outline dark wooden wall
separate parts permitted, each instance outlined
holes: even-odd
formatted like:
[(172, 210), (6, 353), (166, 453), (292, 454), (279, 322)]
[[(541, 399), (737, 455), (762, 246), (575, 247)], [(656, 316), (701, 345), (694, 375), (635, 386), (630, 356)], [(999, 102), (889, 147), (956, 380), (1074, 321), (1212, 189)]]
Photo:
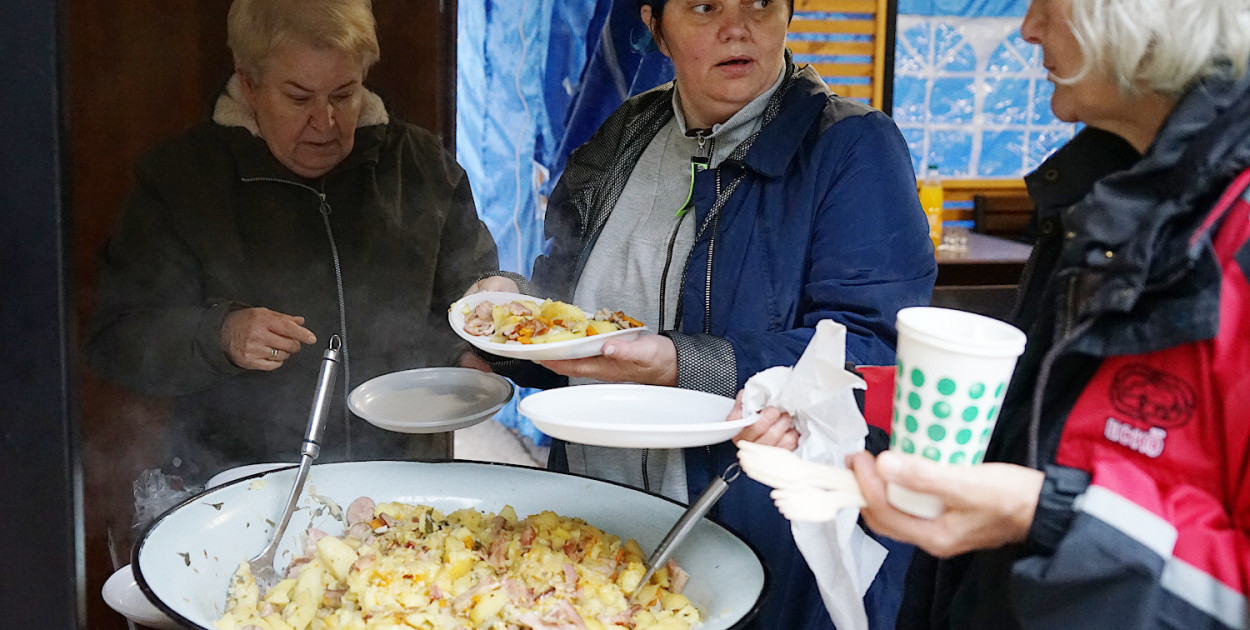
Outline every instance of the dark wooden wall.
[[(63, 4), (62, 40), (70, 233), (72, 285), (75, 289), (75, 351), (79, 350), (95, 296), (97, 255), (108, 239), (132, 182), (131, 165), (145, 150), (208, 117), (213, 97), (231, 71), (231, 57), (225, 42), (225, 19), (230, 0), (72, 0)], [(117, 563), (127, 564), (131, 539), (129, 528), (133, 508), (132, 481), (142, 470), (160, 466), (156, 452), (169, 406), (167, 401), (144, 399), (102, 381), (83, 368), (79, 372), (88, 616), (87, 627), (93, 630), (125, 629), (125, 620), (102, 603), (100, 588), (113, 569), (108, 540), (112, 529)], [(374, 0), (382, 57), (366, 82), (383, 96), (392, 115), (418, 124), (442, 136), (450, 149), (454, 140), (456, 1), (443, 0)]]

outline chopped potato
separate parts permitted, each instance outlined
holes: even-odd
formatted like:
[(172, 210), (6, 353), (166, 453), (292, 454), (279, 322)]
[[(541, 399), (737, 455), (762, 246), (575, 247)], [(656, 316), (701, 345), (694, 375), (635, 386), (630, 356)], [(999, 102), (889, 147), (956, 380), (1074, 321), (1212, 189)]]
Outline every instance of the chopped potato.
[(560, 342), (619, 331), (625, 328), (637, 328), (643, 326), (642, 322), (627, 316), (623, 312), (604, 309), (592, 317), (575, 305), (548, 299), (539, 304), (529, 300), (516, 300), (503, 304), (497, 304), (487, 301), (479, 303), (472, 307), (465, 306), (463, 312), (465, 318), (463, 330), (472, 335), (489, 337), (491, 342), (528, 344)]
[(642, 548), (633, 540), (623, 541), (581, 521), (546, 511), (521, 520), (508, 505), (497, 516), (463, 508), (446, 515), (429, 507), (385, 502), (374, 508), (374, 520), (387, 524), (340, 537), (326, 536), (319, 538), (310, 557), (298, 559), (298, 574), (281, 581), (262, 599), (246, 562), (241, 564), (231, 584), (227, 611), (216, 625), (222, 630), (409, 630), (491, 630), (533, 627), (522, 618), (534, 614), (554, 627), (583, 627), (589, 630), (690, 630), (701, 618), (687, 597), (670, 591), (667, 569), (661, 570), (630, 599), (644, 572)]

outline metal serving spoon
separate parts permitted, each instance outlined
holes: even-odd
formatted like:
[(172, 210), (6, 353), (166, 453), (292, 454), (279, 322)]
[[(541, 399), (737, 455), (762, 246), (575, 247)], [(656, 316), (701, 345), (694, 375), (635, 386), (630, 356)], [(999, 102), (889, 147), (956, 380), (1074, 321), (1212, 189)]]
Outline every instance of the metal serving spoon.
[(636, 595), (649, 581), (656, 571), (664, 565), (672, 555), (676, 548), (689, 534), (700, 520), (728, 489), (729, 483), (735, 480), (741, 472), (739, 464), (735, 463), (729, 466), (720, 477), (714, 478), (698, 499), (689, 506), (647, 560), (647, 570), (631, 597)]
[(279, 582), (280, 578), (274, 567), (274, 561), (278, 547), (299, 498), (313, 462), (319, 456), (320, 444), (326, 423), (328, 406), (336, 378), (341, 344), (339, 335), (332, 335), (327, 349), (323, 355), (322, 366), (301, 452), (300, 466), (283, 512), (269, 544), (257, 555), (248, 561), (249, 567), (262, 595)]

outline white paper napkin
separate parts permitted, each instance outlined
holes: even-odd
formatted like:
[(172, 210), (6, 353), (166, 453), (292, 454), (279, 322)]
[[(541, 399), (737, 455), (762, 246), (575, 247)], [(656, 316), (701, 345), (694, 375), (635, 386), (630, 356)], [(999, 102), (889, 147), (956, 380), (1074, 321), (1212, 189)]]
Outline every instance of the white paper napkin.
[[(863, 450), (868, 429), (854, 398), (853, 390), (867, 387), (860, 378), (845, 370), (845, 326), (828, 319), (817, 324), (815, 334), (794, 368), (774, 367), (757, 374), (747, 381), (743, 395), (744, 418), (754, 417), (766, 406), (780, 407), (790, 413), (801, 436), (796, 454), (803, 459), (844, 468), (847, 455)], [(866, 630), (868, 626), (863, 598), (886, 557), (886, 550), (857, 526), (859, 509), (848, 508), (840, 511), (833, 521), (821, 522), (791, 522), (794, 539), (817, 580), (827, 610), (839, 630)]]

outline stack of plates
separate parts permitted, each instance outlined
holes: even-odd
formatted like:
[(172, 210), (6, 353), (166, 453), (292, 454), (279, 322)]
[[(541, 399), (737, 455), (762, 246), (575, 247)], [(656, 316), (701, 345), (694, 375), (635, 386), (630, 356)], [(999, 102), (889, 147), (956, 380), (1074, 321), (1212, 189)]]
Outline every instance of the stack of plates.
[(727, 441), (753, 421), (741, 419), (726, 421), (735, 400), (713, 394), (672, 387), (628, 384), (597, 384), (559, 388), (536, 393), (521, 400), (518, 411), (531, 419), (537, 428), (547, 435), (570, 442), (601, 446), (627, 448), (681, 448), (702, 446)]

